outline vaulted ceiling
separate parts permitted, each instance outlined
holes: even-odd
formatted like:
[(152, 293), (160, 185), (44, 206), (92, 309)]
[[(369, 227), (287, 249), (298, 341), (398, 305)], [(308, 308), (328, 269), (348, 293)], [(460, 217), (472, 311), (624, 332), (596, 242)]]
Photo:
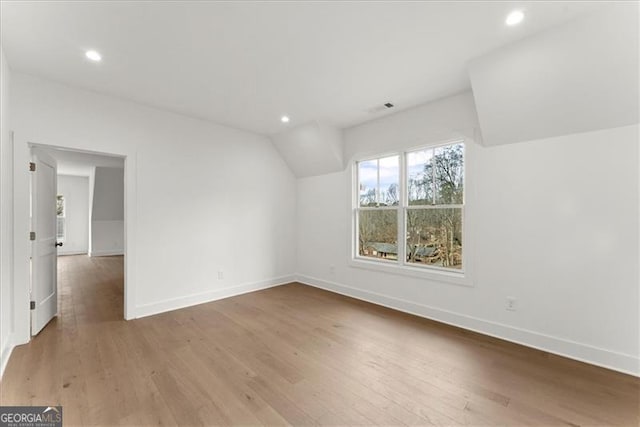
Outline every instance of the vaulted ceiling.
[[(394, 103), (396, 111), (469, 89), (467, 62), (499, 47), (606, 6), (602, 3), (580, 2), (224, 2), (72, 2), (2, 2), (1, 28), (3, 47), (12, 70), (40, 76), (78, 87), (118, 96), (152, 106), (264, 134), (275, 134), (300, 124), (317, 121), (340, 128), (370, 120), (388, 112), (369, 112), (373, 108), (389, 101)], [(515, 7), (526, 10), (526, 19), (519, 27), (504, 26), (505, 15)], [(96, 49), (104, 56), (101, 63), (91, 63), (83, 56), (86, 49)], [(282, 124), (279, 119), (285, 113), (292, 118), (288, 125)]]

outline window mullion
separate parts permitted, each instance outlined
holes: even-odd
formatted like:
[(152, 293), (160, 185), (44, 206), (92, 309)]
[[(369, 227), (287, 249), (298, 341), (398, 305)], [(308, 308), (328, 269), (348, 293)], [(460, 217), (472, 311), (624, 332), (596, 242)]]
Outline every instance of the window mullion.
[(432, 154), (431, 158), (432, 166), (431, 170), (432, 178), (432, 204), (436, 206), (436, 176), (435, 171), (436, 167), (435, 160), (435, 149), (436, 148), (432, 149)]
[(359, 220), (359, 208), (355, 208), (352, 213), (353, 217), (353, 221), (355, 229), (355, 233), (353, 233), (353, 256), (355, 257), (359, 256), (360, 252), (360, 243)]
[(407, 179), (406, 162), (406, 153), (400, 153), (399, 162), (399, 193), (400, 193), (398, 210), (397, 215), (397, 225), (398, 223), (397, 232), (398, 262), (400, 265), (404, 265), (406, 261), (406, 244), (405, 207), (407, 203), (407, 187), (406, 183)]
[(376, 193), (375, 191), (376, 197), (376, 206), (380, 206), (380, 194), (381, 196), (380, 187), (380, 159), (376, 159), (377, 165), (377, 178)]

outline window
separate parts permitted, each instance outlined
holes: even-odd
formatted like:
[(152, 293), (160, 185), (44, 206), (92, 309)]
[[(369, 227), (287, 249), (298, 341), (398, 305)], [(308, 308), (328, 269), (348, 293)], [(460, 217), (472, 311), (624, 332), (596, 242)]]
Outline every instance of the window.
[(464, 174), (464, 143), (458, 142), (452, 144), (415, 150), (390, 156), (356, 162), (358, 203), (354, 210), (356, 252), (354, 257), (399, 266), (458, 272), (462, 272), (463, 264)]
[(359, 198), (357, 212), (358, 236), (358, 256), (378, 258), (388, 260), (398, 260), (397, 244), (398, 228), (398, 215), (400, 199), (400, 156), (396, 155), (377, 159), (358, 162), (358, 172)]
[(64, 241), (66, 232), (65, 227), (65, 200), (63, 195), (57, 195), (56, 200), (57, 225), (57, 241)]

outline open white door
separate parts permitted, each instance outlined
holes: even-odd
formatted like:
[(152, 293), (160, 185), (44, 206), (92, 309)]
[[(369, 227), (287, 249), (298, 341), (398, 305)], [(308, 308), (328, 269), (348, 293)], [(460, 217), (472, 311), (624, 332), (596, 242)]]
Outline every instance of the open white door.
[(37, 335), (53, 317), (57, 315), (57, 229), (56, 204), (57, 186), (56, 161), (46, 153), (36, 148), (32, 148), (31, 182), (32, 246), (31, 275), (31, 335)]

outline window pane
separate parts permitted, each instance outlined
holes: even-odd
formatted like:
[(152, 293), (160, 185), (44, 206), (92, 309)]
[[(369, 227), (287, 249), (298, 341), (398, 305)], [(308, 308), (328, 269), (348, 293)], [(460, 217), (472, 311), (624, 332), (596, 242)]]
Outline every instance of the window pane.
[(359, 196), (359, 205), (363, 207), (386, 206), (397, 206), (400, 200), (399, 187), (399, 155), (367, 161), (358, 162)]
[(407, 153), (407, 186), (409, 205), (424, 205), (433, 203), (433, 182), (432, 165), (433, 149), (428, 149)]
[(434, 209), (407, 209), (406, 217), (407, 237), (407, 262), (456, 269), (462, 269), (462, 208), (436, 208)]
[(358, 244), (358, 252), (360, 256), (397, 260), (397, 217), (398, 213), (396, 209), (383, 209), (379, 210), (370, 210), (358, 211), (358, 223), (359, 227)]
[(59, 241), (63, 241), (65, 237), (65, 218), (63, 217), (57, 217), (57, 240)]
[(435, 174), (436, 204), (463, 204), (463, 188), (464, 148), (463, 144), (455, 144), (450, 146), (440, 147), (435, 150), (435, 154), (433, 158), (433, 165)]
[(359, 195), (359, 206), (376, 206), (376, 193), (377, 187), (378, 165), (377, 160), (366, 161), (358, 162)]
[(57, 195), (56, 200), (56, 212), (58, 217), (63, 217), (65, 216), (64, 207), (64, 196), (62, 195)]
[(400, 198), (399, 189), (399, 156), (393, 156), (379, 159), (380, 186), (379, 191), (379, 204), (385, 206), (397, 206)]

